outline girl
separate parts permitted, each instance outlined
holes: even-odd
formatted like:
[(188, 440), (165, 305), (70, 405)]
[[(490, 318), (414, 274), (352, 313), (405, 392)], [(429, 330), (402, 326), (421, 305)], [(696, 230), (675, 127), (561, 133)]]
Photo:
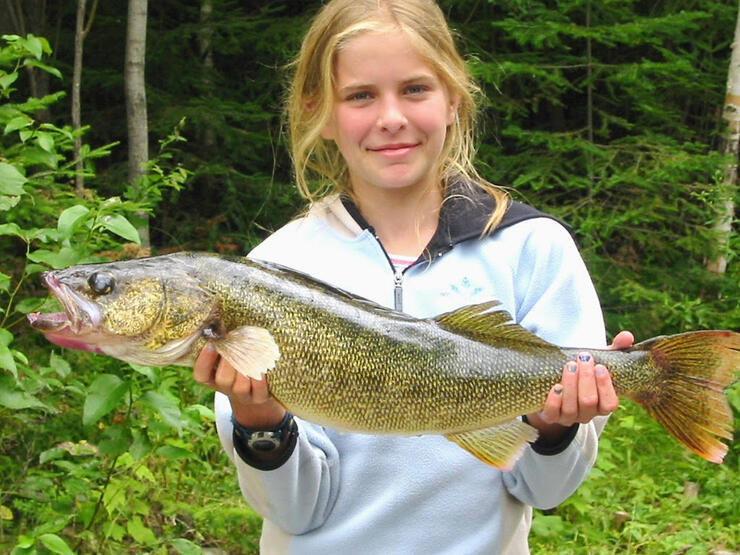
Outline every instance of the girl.
[[(509, 202), (505, 193), (481, 179), (472, 167), (475, 87), (456, 48), (441, 11), (432, 0), (330, 0), (316, 16), (299, 52), (287, 106), (293, 160), (298, 188), (311, 203), (307, 214), (283, 227), (251, 252), (250, 256), (288, 266), (366, 298), (420, 317), (429, 317), (470, 304), (497, 298), (519, 323), (554, 344), (603, 346), (605, 333), (598, 300), (586, 270), (567, 230), (560, 223), (524, 205)], [(194, 366), (194, 379), (218, 391), (216, 398), (217, 427), (224, 449), (235, 464), (243, 497), (264, 517), (261, 545), (263, 553), (526, 553), (532, 506), (550, 508), (565, 500), (586, 477), (596, 457), (598, 434), (618, 402), (607, 371), (586, 353), (566, 365), (561, 383), (552, 388), (542, 412), (524, 416), (541, 433), (509, 473), (489, 467), (441, 436), (396, 437), (341, 433), (294, 418), (268, 394), (266, 382), (247, 379), (206, 347)], [(318, 181), (332, 192), (321, 197), (310, 186)], [(630, 335), (619, 335), (618, 347), (630, 345)]]

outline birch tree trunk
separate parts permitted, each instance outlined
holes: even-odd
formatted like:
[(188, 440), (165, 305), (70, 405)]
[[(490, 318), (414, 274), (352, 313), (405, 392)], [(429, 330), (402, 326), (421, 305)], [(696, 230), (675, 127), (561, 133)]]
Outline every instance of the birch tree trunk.
[(74, 151), (75, 165), (75, 191), (77, 196), (81, 198), (84, 188), (83, 162), (81, 158), (81, 138), (80, 134), (81, 124), (81, 103), (80, 98), (83, 52), (83, 45), (85, 37), (84, 21), (86, 9), (86, 0), (78, 0), (77, 6), (74, 48), (74, 58), (71, 103), (71, 114), (72, 124), (75, 131)]
[(723, 116), (727, 123), (722, 143), (724, 153), (729, 156), (730, 160), (724, 170), (723, 188), (725, 195), (713, 227), (717, 231), (720, 238), (719, 255), (707, 264), (707, 270), (722, 274), (726, 271), (727, 263), (726, 251), (732, 231), (732, 223), (735, 212), (734, 198), (738, 182), (738, 158), (740, 143), (740, 3), (736, 25), (728, 74), (727, 93), (724, 105)]
[[(125, 64), (124, 72), (127, 114), (128, 140), (128, 180), (134, 187), (138, 187), (145, 173), (145, 166), (148, 161), (148, 127), (145, 82), (145, 63), (147, 8), (147, 0), (129, 0), (128, 12)], [(144, 222), (138, 229), (142, 247), (147, 250), (150, 246), (148, 216), (142, 212), (140, 215)]]

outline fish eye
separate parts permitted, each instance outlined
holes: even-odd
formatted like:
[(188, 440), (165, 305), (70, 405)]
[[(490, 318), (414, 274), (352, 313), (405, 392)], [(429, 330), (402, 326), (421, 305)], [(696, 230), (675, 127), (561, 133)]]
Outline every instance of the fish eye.
[(113, 290), (115, 283), (114, 277), (110, 273), (104, 272), (94, 272), (88, 279), (88, 284), (93, 292), (99, 295), (104, 295), (109, 293)]

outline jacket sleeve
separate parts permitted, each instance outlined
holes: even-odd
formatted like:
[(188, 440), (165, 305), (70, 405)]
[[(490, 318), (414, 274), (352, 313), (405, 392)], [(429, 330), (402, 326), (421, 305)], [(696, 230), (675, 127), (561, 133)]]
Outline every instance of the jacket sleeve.
[[(524, 245), (516, 275), (516, 318), (519, 323), (542, 338), (563, 347), (605, 348), (605, 333), (602, 313), (595, 290), (584, 263), (571, 237), (563, 227), (551, 220), (532, 220), (532, 230)], [(577, 424), (561, 445), (546, 451), (529, 446), (512, 471), (504, 475), (504, 482), (509, 492), (524, 503), (539, 508), (552, 508), (569, 497), (586, 478), (595, 461), (598, 449), (598, 438), (608, 417), (598, 417), (587, 424)]]
[(233, 443), (233, 427), (231, 421), (231, 407), (228, 398), (220, 393), (216, 393), (215, 402), (216, 423), (218, 434), (224, 450), (236, 467), (239, 485), (244, 498), (262, 517), (270, 521), (287, 533), (293, 535), (305, 533), (323, 524), (331, 510), (338, 494), (339, 472), (339, 458), (336, 448), (321, 428), (296, 418), (299, 431), (298, 442), (290, 458), (279, 468), (268, 471), (257, 470), (246, 464), (235, 451)]

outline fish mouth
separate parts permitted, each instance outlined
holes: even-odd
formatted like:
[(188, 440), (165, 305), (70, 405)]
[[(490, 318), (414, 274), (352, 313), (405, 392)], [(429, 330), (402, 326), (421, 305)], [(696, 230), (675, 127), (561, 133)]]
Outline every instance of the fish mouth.
[(64, 311), (49, 313), (32, 312), (27, 315), (27, 319), (32, 327), (42, 332), (49, 341), (64, 347), (95, 352), (101, 352), (92, 340), (92, 336), (100, 329), (103, 321), (103, 314), (98, 304), (79, 294), (59, 280), (53, 272), (45, 272), (42, 276), (43, 283), (62, 305)]

